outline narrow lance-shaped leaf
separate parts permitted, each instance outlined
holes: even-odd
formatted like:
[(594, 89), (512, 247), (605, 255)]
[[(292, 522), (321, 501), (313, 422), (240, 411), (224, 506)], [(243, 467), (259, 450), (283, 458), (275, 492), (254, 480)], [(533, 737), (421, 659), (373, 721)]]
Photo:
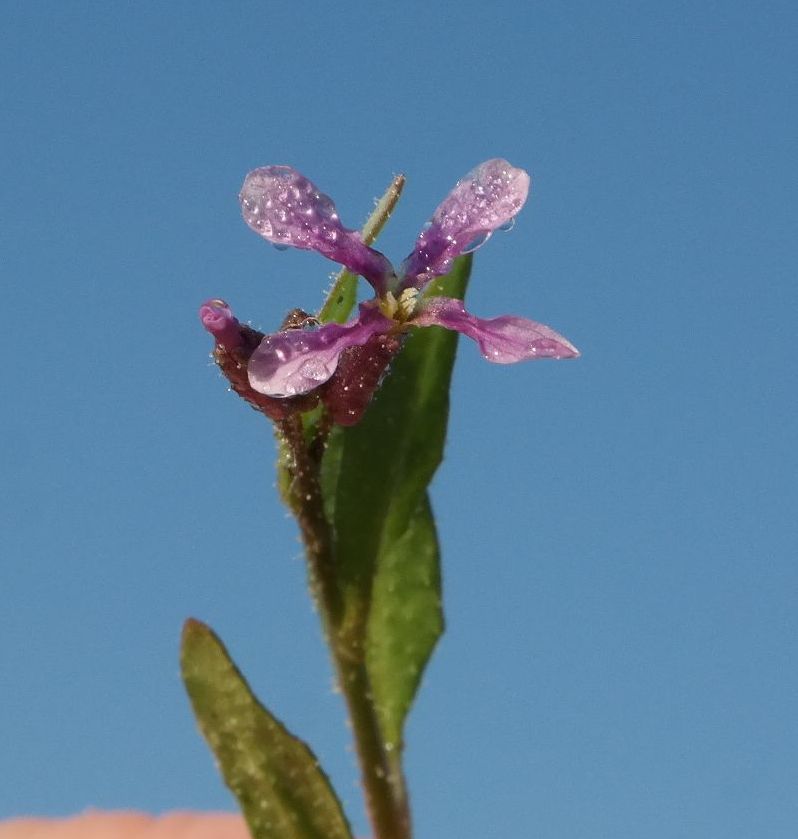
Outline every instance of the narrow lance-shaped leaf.
[(444, 623), (441, 599), (441, 582), (439, 549), (435, 525), (428, 495), (424, 496), (402, 536), (382, 551), (374, 581), (367, 633), (366, 657), (371, 686), (385, 741), (393, 751), (401, 747), (403, 723), (418, 688), (426, 665), (443, 630)]
[(288, 731), (256, 698), (219, 639), (210, 628), (196, 620), (188, 620), (184, 628), (181, 653), (182, 674), (200, 729), (215, 755), (225, 782), (237, 798), (254, 839), (353, 839), (340, 804), (328, 780), (308, 746)]
[[(413, 330), (363, 420), (357, 426), (334, 429), (323, 465), (323, 486), (327, 513), (334, 525), (336, 558), (346, 613), (344, 631), (352, 631), (366, 646), (369, 672), (385, 741), (396, 749), (401, 743), (401, 729), (426, 664), (442, 628), (437, 538), (425, 491), (442, 458), (448, 415), (448, 394), (457, 341), (456, 333), (432, 327)], [(431, 283), (427, 294), (463, 297), (470, 271), (471, 256), (458, 258), (450, 274)], [(398, 609), (414, 619), (402, 620)]]

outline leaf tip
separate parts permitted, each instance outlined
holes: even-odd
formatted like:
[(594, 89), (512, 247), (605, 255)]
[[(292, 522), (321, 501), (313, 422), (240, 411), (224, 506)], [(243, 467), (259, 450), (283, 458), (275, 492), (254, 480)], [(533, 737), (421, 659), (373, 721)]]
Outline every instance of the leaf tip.
[(182, 630), (182, 638), (184, 641), (190, 636), (200, 633), (204, 633), (208, 631), (209, 627), (201, 621), (193, 617), (189, 617), (184, 622)]
[(213, 631), (208, 625), (197, 619), (193, 618), (187, 618), (182, 627), (180, 646), (181, 662), (185, 670), (187, 658), (193, 656), (198, 650), (205, 647), (208, 640), (217, 640)]

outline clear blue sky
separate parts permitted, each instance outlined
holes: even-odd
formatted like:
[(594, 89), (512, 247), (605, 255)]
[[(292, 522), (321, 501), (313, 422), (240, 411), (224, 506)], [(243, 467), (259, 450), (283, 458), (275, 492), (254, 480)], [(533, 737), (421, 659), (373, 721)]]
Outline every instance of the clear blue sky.
[(347, 732), (308, 597), (295, 533), (273, 490), (273, 445), (268, 424), (225, 391), (195, 313), (201, 300), (219, 294), (256, 325), (272, 329), (291, 306), (318, 307), (330, 265), (311, 253), (276, 253), (242, 224), (235, 199), (245, 172), (261, 164), (292, 163), (334, 197), (347, 224), (358, 225), (395, 171), (408, 174), (407, 192), (380, 246), (401, 260), (423, 221), (457, 178), (483, 159), (500, 155), (533, 173), (533, 193), (512, 234), (498, 235), (478, 254), (469, 305), (482, 316), (514, 312), (552, 324), (581, 348), (580, 361), (495, 368), (464, 343), (457, 368), (448, 452), (433, 492), (443, 542), (448, 627), (411, 718), (407, 760), (419, 839), (730, 839), (794, 839), (798, 831), (798, 570), (795, 341), (798, 193), (796, 133), (798, 11), (794, 3), (520, 2), (409, 3), (4, 3), (0, 15), (0, 213), (4, 315), (0, 602), (0, 814), (64, 814), (85, 808), (232, 808), (191, 718), (178, 676), (177, 647), (181, 621), (191, 614), (215, 626), (266, 703), (317, 750), (362, 834), (365, 826)]

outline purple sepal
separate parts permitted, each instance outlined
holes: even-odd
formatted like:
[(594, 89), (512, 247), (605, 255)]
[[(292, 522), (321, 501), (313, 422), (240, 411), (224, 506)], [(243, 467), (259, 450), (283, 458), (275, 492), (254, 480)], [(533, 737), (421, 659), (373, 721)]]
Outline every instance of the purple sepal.
[(504, 159), (492, 159), (481, 164), (460, 180), (436, 210), (427, 226), (418, 237), (413, 250), (403, 264), (401, 287), (423, 287), (431, 278), (447, 273), (454, 258), (463, 253), (473, 251), (487, 240), (496, 229), (509, 224), (525, 203), (530, 185), (529, 175), (523, 170), (514, 167)]
[(342, 353), (336, 372), (322, 392), (321, 398), (335, 424), (349, 426), (358, 423), (365, 413), (390, 364), (402, 346), (403, 335), (391, 333), (372, 335), (364, 345), (352, 347)]
[(347, 348), (365, 344), (372, 335), (388, 333), (396, 324), (383, 316), (375, 306), (361, 303), (359, 318), (343, 325), (333, 323), (324, 325), (315, 330), (291, 329), (265, 336), (249, 361), (248, 374), (250, 385), (257, 392), (274, 397), (287, 397), (309, 392), (330, 379), (335, 372), (341, 353)]
[(239, 321), (235, 317), (226, 302), (220, 299), (211, 299), (202, 304), (199, 311), (201, 321), (204, 328), (214, 337), (217, 342), (229, 349), (234, 349), (241, 345), (242, 341)]
[(423, 311), (413, 319), (413, 324), (419, 326), (438, 325), (461, 333), (477, 342), (484, 357), (494, 363), (506, 364), (528, 359), (543, 358), (561, 359), (578, 357), (580, 353), (569, 341), (546, 325), (515, 316), (502, 316), (490, 319), (477, 318), (466, 311), (461, 300), (444, 297), (433, 297), (425, 301)]
[(309, 180), (289, 166), (278, 165), (258, 168), (246, 175), (239, 197), (244, 220), (253, 230), (278, 247), (292, 247), (316, 251), (368, 280), (380, 295), (387, 291), (389, 279), (393, 277), (393, 268), (385, 256), (364, 244), (357, 232), (344, 227), (340, 220), (334, 202)]

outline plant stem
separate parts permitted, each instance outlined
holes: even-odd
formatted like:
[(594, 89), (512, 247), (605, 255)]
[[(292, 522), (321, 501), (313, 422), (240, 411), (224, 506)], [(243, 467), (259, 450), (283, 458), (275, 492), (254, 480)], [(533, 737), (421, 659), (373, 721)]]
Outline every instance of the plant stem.
[(392, 765), (383, 743), (376, 714), (372, 703), (368, 675), (364, 660), (352, 661), (346, 656), (338, 656), (334, 654), (339, 681), (346, 700), (360, 764), (369, 812), (376, 839), (411, 839), (410, 815), (401, 770)]
[(290, 469), (293, 481), (291, 506), (299, 524), (308, 562), (311, 589), (321, 617), (324, 633), (330, 648), (338, 683), (346, 702), (358, 756), (368, 811), (375, 839), (411, 839), (410, 815), (404, 782), (398, 761), (386, 751), (372, 699), (363, 645), (351, 642), (343, 630), (343, 604), (335, 573), (335, 558), (331, 528), (325, 514), (319, 478), (319, 470), (324, 441), (315, 440), (313, 446), (308, 447), (299, 417), (290, 417), (278, 424), (292, 457)]

